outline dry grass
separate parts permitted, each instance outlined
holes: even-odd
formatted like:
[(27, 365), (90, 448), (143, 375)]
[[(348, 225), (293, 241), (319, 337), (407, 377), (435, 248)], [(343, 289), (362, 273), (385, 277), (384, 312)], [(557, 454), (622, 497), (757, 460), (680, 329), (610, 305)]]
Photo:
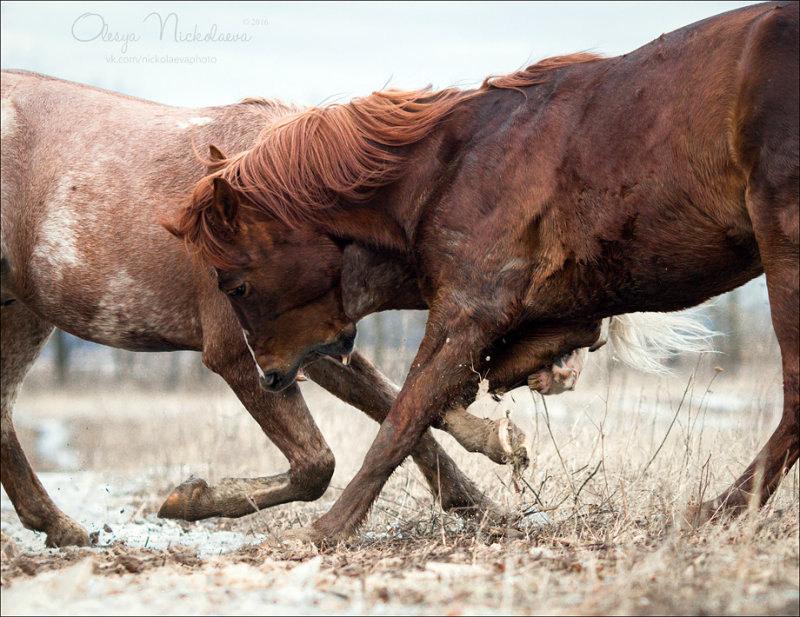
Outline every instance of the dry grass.
[[(447, 435), (436, 434), (469, 476), (494, 498), (511, 509), (544, 508), (553, 524), (525, 530), (521, 538), (478, 520), (466, 521), (436, 509), (418, 472), (408, 461), (394, 474), (359, 535), (347, 543), (325, 548), (267, 544), (229, 557), (264, 569), (268, 563), (315, 563), (311, 586), (329, 598), (331, 611), (383, 612), (386, 606), (413, 613), (626, 614), (798, 614), (798, 469), (794, 468), (766, 508), (687, 532), (673, 525), (688, 504), (721, 491), (742, 471), (776, 426), (781, 404), (779, 362), (757, 375), (715, 371), (712, 356), (670, 378), (652, 378), (622, 371), (607, 372), (601, 360), (583, 376), (577, 392), (545, 400), (517, 390), (514, 417), (533, 439), (532, 465), (518, 478), (480, 457), (460, 451)], [(286, 464), (221, 384), (199, 395), (177, 394), (154, 396), (140, 391), (73, 394), (66, 397), (30, 392), (22, 397), (17, 416), (23, 424), (57, 410), (69, 423), (82, 468), (117, 469), (164, 466), (163, 482), (141, 497), (144, 510), (154, 511), (169, 488), (193, 472), (212, 480), (231, 475), (261, 475), (283, 471)], [(360, 464), (377, 426), (312, 385), (305, 390), (311, 409), (338, 460), (332, 487), (318, 503), (284, 505), (235, 521), (200, 522), (279, 536), (284, 529), (308, 524), (328, 508)], [(484, 405), (482, 413), (502, 414), (511, 401)], [(4, 582), (15, 580), (6, 570)]]

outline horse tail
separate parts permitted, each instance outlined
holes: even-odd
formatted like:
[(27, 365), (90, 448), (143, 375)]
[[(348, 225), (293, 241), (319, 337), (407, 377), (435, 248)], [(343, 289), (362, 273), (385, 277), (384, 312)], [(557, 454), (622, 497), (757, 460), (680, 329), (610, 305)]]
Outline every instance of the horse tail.
[(689, 352), (700, 353), (713, 351), (712, 338), (720, 334), (702, 323), (700, 313), (695, 311), (676, 314), (638, 312), (615, 316), (603, 321), (603, 329), (608, 331), (601, 337), (610, 341), (615, 357), (629, 366), (651, 373), (666, 374), (672, 372), (662, 363), (669, 358), (679, 353)]

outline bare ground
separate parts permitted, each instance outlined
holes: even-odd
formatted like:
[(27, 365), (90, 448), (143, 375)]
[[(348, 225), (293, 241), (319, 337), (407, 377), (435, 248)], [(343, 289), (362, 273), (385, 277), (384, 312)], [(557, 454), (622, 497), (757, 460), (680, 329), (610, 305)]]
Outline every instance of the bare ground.
[(685, 532), (674, 525), (688, 503), (721, 490), (746, 466), (777, 424), (781, 396), (779, 367), (757, 375), (717, 373), (709, 359), (666, 379), (595, 368), (583, 375), (578, 391), (545, 400), (519, 390), (500, 405), (484, 400), (479, 412), (494, 416), (508, 409), (533, 440), (533, 463), (521, 476), (459, 449), (446, 435), (437, 434), (462, 467), (488, 493), (511, 509), (543, 509), (550, 522), (507, 531), (438, 511), (415, 468), (408, 462), (395, 473), (358, 536), (330, 548), (280, 543), (281, 531), (310, 523), (327, 509), (359, 465), (377, 427), (315, 387), (306, 388), (310, 406), (337, 457), (337, 470), (328, 493), (319, 502), (280, 506), (236, 520), (214, 519), (191, 524), (157, 520), (155, 512), (170, 488), (193, 472), (212, 481), (230, 475), (260, 475), (283, 471), (285, 463), (223, 386), (169, 394), (79, 386), (56, 394), (32, 387), (22, 395), (15, 415), (23, 443), (45, 481), (57, 503), (97, 534), (97, 548), (45, 550), (43, 537), (23, 529), (4, 494), (2, 505), (2, 614), (290, 614), (798, 614), (799, 561), (798, 472), (794, 468), (766, 509)]

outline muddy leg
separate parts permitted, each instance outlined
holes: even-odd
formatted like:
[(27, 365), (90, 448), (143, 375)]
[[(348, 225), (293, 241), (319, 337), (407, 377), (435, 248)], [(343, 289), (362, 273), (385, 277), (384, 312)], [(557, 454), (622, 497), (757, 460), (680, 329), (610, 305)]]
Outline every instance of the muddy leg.
[(293, 501), (312, 501), (321, 497), (327, 488), (335, 466), (334, 456), (310, 414), (296, 385), (276, 394), (267, 394), (260, 388), (252, 359), (241, 341), (235, 341), (222, 349), (228, 349), (237, 344), (245, 350), (239, 356), (224, 362), (204, 359), (212, 370), (222, 375), (264, 432), (289, 460), (290, 470), (270, 477), (252, 478), (224, 478), (213, 488), (200, 478), (191, 478), (174, 489), (159, 511), (160, 517), (197, 520), (214, 516), (239, 517), (272, 506)]
[(54, 328), (36, 317), (18, 301), (2, 307), (3, 334), (1, 346), (2, 350), (2, 438), (0, 454), (0, 475), (2, 484), (13, 504), (23, 525), (27, 528), (47, 533), (46, 546), (51, 547), (88, 544), (88, 535), (85, 529), (65, 515), (52, 501), (29, 464), (17, 438), (12, 421), (12, 408), (24, 378)]
[[(318, 383), (346, 402), (356, 406), (379, 423), (383, 421), (396, 396), (397, 389), (361, 355), (356, 353), (352, 357), (352, 372), (334, 359), (323, 356), (308, 365), (305, 370)], [(463, 407), (454, 407), (446, 411), (441, 418), (437, 418), (433, 426), (449, 433), (467, 451), (483, 454), (497, 464), (507, 464), (513, 451), (509, 449), (512, 442), (521, 445), (524, 441), (524, 433), (507, 419), (493, 421), (476, 417), (465, 411)], [(412, 455), (427, 478), (435, 465), (431, 466), (424, 451), (429, 447), (427, 437), (423, 437), (425, 447), (416, 454)], [(327, 375), (319, 372), (322, 367), (326, 368)], [(443, 452), (438, 445), (433, 446), (437, 452)]]
[(434, 426), (446, 431), (458, 441), (460, 445), (470, 452), (481, 452), (498, 464), (512, 464), (519, 469), (527, 466), (529, 462), (529, 445), (526, 435), (506, 418), (495, 420), (476, 417), (461, 407), (451, 407), (440, 422), (434, 422)]
[[(337, 360), (324, 356), (306, 365), (305, 372), (317, 383), (347, 403), (356, 406), (378, 423), (382, 423), (396, 398), (397, 390), (371, 363), (358, 352), (354, 352), (347, 367)], [(489, 514), (494, 521), (504, 518), (507, 513), (479, 490), (471, 480), (462, 473), (455, 463), (440, 446), (430, 432), (426, 431), (412, 452), (413, 459), (424, 476), (435, 498), (440, 500), (443, 509), (469, 513)], [(483, 422), (471, 415), (477, 422)]]

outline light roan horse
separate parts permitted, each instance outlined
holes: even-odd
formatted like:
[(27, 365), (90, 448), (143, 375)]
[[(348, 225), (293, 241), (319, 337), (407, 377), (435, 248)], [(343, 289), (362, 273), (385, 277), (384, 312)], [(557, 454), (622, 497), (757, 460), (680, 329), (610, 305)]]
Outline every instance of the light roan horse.
[[(192, 143), (214, 143), (236, 152), (252, 145), (262, 127), (282, 115), (300, 110), (275, 100), (253, 99), (235, 105), (198, 109), (174, 108), (28, 72), (2, 72), (2, 483), (25, 526), (47, 533), (47, 546), (87, 544), (87, 531), (55, 507), (25, 458), (12, 425), (12, 405), (25, 375), (55, 326), (89, 341), (136, 351), (199, 350), (205, 365), (225, 379), (258, 424), (289, 460), (289, 472), (256, 479), (227, 478), (213, 488), (197, 477), (179, 486), (161, 507), (160, 516), (194, 520), (214, 516), (239, 516), (287, 501), (316, 499), (326, 490), (334, 468), (334, 457), (295, 386), (277, 396), (264, 394), (239, 324), (210, 270), (199, 268), (188, 259), (180, 244), (157, 223), (158, 213), (208, 172), (198, 160)], [(349, 366), (323, 356), (306, 366), (310, 378), (380, 423), (389, 411), (397, 390), (356, 352)], [(503, 514), (456, 466), (428, 433), (413, 454), (433, 492), (447, 509), (480, 508), (495, 515)], [(500, 461), (518, 431), (466, 415), (449, 423), (449, 428), (472, 448)], [(476, 427), (481, 428), (483, 441), (475, 439)], [(501, 443), (508, 429), (513, 439)]]
[(763, 505), (798, 458), (798, 60), (798, 3), (767, 3), (729, 12), (674, 31), (627, 55), (604, 59), (586, 53), (554, 58), (506, 76), (489, 78), (476, 91), (385, 91), (343, 104), (308, 110), (276, 122), (250, 151), (234, 156), (222, 170), (198, 184), (188, 205), (169, 226), (199, 259), (216, 267), (220, 286), (229, 295), (271, 390), (290, 386), (306, 351), (351, 327), (340, 284), (346, 273), (343, 253), (350, 244), (369, 248), (382, 261), (409, 265), (429, 314), (425, 336), (403, 387), (359, 471), (332, 508), (307, 531), (311, 540), (349, 534), (362, 521), (386, 480), (447, 406), (473, 397), (479, 375), (488, 374), (493, 388), (512, 385), (564, 351), (593, 344), (601, 318), (636, 311), (670, 311), (692, 306), (766, 272), (773, 324), (783, 357), (784, 411), (775, 433), (740, 477), (716, 498), (696, 507), (695, 520), (705, 520), (721, 509), (739, 511), (752, 501)]

